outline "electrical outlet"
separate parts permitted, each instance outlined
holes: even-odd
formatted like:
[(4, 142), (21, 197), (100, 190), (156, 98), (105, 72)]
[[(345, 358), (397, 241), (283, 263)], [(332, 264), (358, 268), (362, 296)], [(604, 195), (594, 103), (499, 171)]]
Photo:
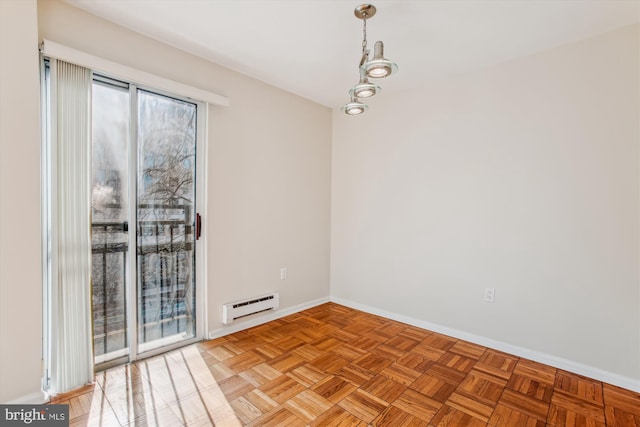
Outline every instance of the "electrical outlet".
[(282, 280), (286, 280), (288, 276), (288, 272), (286, 267), (284, 267), (280, 269), (280, 279)]
[(485, 293), (484, 297), (485, 301), (490, 302), (495, 302), (495, 289), (493, 288), (485, 288)]

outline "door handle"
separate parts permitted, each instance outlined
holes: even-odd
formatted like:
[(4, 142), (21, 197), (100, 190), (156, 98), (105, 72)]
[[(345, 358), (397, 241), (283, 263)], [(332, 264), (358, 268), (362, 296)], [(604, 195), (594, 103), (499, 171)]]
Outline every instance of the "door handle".
[(201, 236), (202, 226), (201, 215), (198, 213), (196, 213), (196, 240), (200, 240), (199, 239)]

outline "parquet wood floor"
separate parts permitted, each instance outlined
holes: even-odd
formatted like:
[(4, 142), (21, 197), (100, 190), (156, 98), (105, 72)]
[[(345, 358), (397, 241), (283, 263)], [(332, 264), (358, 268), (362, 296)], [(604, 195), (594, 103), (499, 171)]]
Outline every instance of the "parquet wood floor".
[(221, 338), (203, 342), (151, 358), (97, 373), (94, 384), (55, 398), (52, 402), (69, 404), (72, 426), (408, 426), (531, 426), (640, 427), (640, 394), (501, 352), (331, 303), (327, 303), (275, 321)]

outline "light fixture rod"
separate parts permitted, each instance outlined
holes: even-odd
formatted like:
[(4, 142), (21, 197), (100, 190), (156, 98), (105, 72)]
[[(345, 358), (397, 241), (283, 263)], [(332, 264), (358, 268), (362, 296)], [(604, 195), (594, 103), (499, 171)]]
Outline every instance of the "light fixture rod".
[(363, 22), (363, 33), (362, 50), (364, 56), (366, 50), (367, 44), (367, 36), (366, 19), (364, 19)]

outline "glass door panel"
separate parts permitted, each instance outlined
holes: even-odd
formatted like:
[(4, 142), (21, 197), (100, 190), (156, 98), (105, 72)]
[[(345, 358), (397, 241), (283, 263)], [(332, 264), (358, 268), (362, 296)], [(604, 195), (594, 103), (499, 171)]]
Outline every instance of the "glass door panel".
[(137, 294), (138, 353), (144, 352), (196, 337), (195, 284), (195, 234), (194, 225), (195, 213), (196, 105), (184, 101), (137, 89), (138, 118), (137, 123), (137, 157), (138, 161), (137, 182)]
[(128, 221), (128, 164), (130, 109), (129, 105), (130, 99), (128, 87), (94, 80), (92, 102), (92, 193), (91, 197), (92, 219), (92, 287), (93, 337), (95, 360), (96, 365), (128, 355), (127, 306), (127, 291)]

